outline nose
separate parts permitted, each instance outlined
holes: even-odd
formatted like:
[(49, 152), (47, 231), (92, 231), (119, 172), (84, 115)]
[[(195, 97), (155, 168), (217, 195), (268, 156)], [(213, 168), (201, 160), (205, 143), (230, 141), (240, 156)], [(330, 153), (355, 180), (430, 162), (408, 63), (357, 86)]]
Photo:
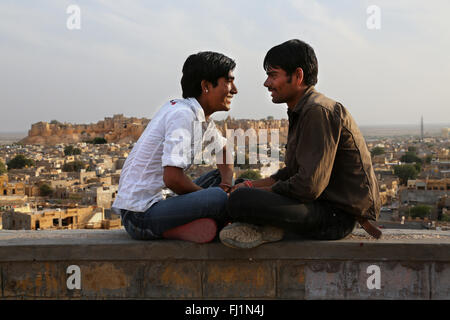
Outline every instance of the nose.
[(269, 87), (269, 78), (268, 76), (263, 84), (265, 87)]
[(230, 93), (235, 94), (239, 93), (238, 92), (236, 85), (233, 83), (232, 82), (232, 87)]

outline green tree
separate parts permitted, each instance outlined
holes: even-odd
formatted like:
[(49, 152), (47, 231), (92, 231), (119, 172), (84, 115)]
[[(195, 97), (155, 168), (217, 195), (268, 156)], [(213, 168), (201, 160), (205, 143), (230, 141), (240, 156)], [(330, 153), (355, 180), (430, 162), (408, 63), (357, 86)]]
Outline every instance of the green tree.
[(53, 194), (53, 189), (47, 184), (42, 184), (39, 188), (41, 196), (45, 196), (43, 197), (49, 196)]
[(7, 171), (5, 164), (1, 161), (0, 162), (0, 175), (2, 175), (6, 173)]
[(415, 163), (414, 166), (417, 172), (419, 173), (421, 172), (422, 164), (422, 163), (418, 162), (419, 163)]
[(21, 169), (25, 167), (30, 167), (35, 165), (34, 161), (31, 159), (26, 158), (24, 155), (19, 154), (19, 155), (16, 156), (11, 160), (7, 163), (8, 167), (8, 169)]
[(373, 156), (385, 154), (385, 152), (384, 148), (380, 147), (376, 147), (371, 150), (371, 155)]
[(408, 148), (408, 152), (411, 152), (415, 154), (417, 152), (417, 148), (413, 146), (409, 146)]
[(415, 152), (408, 151), (406, 154), (401, 157), (400, 161), (406, 163), (414, 163), (412, 162), (418, 163), (422, 163), (422, 159), (417, 156)]
[(81, 161), (72, 161), (74, 162), (69, 162), (65, 164), (64, 163), (63, 170), (65, 172), (79, 172), (80, 170), (85, 168), (85, 164)]
[(261, 179), (261, 173), (255, 170), (246, 170), (246, 171), (241, 174), (240, 174), (239, 178), (243, 178), (251, 180), (254, 180)]
[(406, 185), (408, 180), (410, 179), (414, 179), (417, 177), (418, 173), (415, 166), (408, 164), (404, 165), (398, 165), (394, 167), (394, 175), (395, 175), (400, 178), (400, 183)]
[(425, 161), (426, 164), (430, 164), (432, 159), (432, 157), (433, 156), (430, 155), (426, 156)]
[(409, 213), (412, 218), (417, 218), (415, 217), (423, 218), (429, 216), (431, 213), (432, 207), (427, 205), (417, 205), (409, 210)]
[(65, 156), (77, 155), (81, 154), (81, 150), (78, 148), (76, 148), (71, 145), (64, 147), (64, 152)]
[(93, 139), (92, 142), (94, 144), (106, 144), (107, 142), (105, 138), (99, 137), (97, 137)]

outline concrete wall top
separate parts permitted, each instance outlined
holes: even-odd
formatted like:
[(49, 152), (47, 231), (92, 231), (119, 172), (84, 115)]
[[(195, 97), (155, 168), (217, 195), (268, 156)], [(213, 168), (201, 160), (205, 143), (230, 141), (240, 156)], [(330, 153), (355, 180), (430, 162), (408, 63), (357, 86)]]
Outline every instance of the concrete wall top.
[(268, 244), (249, 250), (238, 250), (229, 248), (218, 242), (200, 245), (188, 242), (171, 240), (145, 241), (137, 241), (130, 238), (124, 229), (118, 230), (76, 230), (30, 231), (0, 230), (0, 262), (31, 261), (55, 261), (88, 260), (104, 261), (131, 260), (266, 260), (292, 259), (313, 260), (401, 261), (450, 261), (450, 231), (410, 230), (387, 229), (382, 231), (384, 239), (376, 240), (365, 237), (362, 231), (355, 231), (352, 235), (345, 239), (337, 241), (315, 241), (295, 239), (286, 239), (280, 242)]

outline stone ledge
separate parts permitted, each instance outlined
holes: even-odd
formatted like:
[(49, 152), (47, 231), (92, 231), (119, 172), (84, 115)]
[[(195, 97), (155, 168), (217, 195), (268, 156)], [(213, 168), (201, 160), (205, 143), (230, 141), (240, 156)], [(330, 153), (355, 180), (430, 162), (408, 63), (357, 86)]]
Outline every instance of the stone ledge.
[[(224, 298), (255, 299), (450, 299), (450, 231), (410, 230), (383, 230), (386, 240), (365, 239), (363, 230), (357, 230), (347, 239), (336, 241), (304, 241), (296, 239), (289, 239), (276, 243), (267, 244), (251, 250), (237, 250), (226, 247), (219, 242), (201, 245), (180, 241), (134, 241), (122, 230), (0, 231), (0, 275), (1, 289), (0, 298), (5, 299), (180, 299), (220, 299)], [(67, 268), (72, 265), (80, 267), (81, 289), (69, 289), (67, 283), (69, 275)], [(369, 287), (372, 266), (380, 269), (380, 288)]]
[(124, 229), (117, 230), (65, 230), (43, 231), (24, 231), (0, 230), (0, 262), (17, 261), (42, 261), (79, 260), (156, 260), (179, 259), (199, 260), (244, 259), (300, 259), (315, 260), (319, 259), (348, 260), (397, 260), (420, 261), (450, 261), (450, 231), (392, 230), (384, 230), (384, 237), (391, 237), (386, 240), (364, 239), (364, 231), (355, 231), (352, 235), (356, 239), (346, 239), (335, 241), (318, 241), (291, 239), (265, 245), (249, 250), (238, 250), (229, 248), (217, 242), (202, 245), (181, 241), (169, 240), (147, 241), (137, 241), (130, 238)]

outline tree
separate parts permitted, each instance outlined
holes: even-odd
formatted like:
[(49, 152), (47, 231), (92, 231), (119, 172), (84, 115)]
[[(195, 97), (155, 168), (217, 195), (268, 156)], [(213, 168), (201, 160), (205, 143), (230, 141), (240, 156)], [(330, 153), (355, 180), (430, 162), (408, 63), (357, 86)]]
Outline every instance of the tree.
[(65, 156), (77, 155), (81, 154), (81, 150), (79, 148), (75, 148), (71, 145), (64, 147), (64, 152)]
[(19, 155), (16, 156), (11, 160), (7, 163), (8, 167), (8, 169), (21, 169), (25, 167), (29, 167), (34, 166), (35, 162), (31, 159), (26, 158), (24, 155), (19, 154)]
[(409, 146), (408, 148), (408, 152), (411, 152), (415, 154), (417, 150), (417, 148), (413, 146)]
[(261, 175), (258, 171), (254, 170), (246, 170), (246, 171), (241, 174), (240, 174), (239, 178), (249, 179), (250, 180), (254, 180), (261, 179)]
[(414, 218), (418, 217), (423, 218), (424, 218), (430, 215), (432, 207), (427, 205), (417, 205), (409, 210), (410, 216)]
[(415, 152), (409, 151), (406, 154), (401, 157), (400, 161), (406, 163), (422, 163), (422, 159), (417, 156)]
[(380, 147), (376, 147), (371, 150), (371, 155), (373, 156), (385, 154), (385, 152), (384, 148)]
[(45, 197), (53, 194), (53, 189), (47, 184), (43, 184), (39, 187), (40, 193), (40, 195)]
[(0, 175), (2, 175), (6, 173), (7, 171), (5, 164), (1, 161), (0, 162)]
[(69, 162), (65, 164), (64, 163), (63, 170), (65, 172), (79, 172), (80, 170), (85, 168), (85, 164), (81, 161), (72, 161), (74, 162)]
[(406, 185), (408, 180), (410, 179), (414, 179), (418, 176), (418, 172), (415, 167), (415, 166), (408, 164), (404, 165), (398, 165), (394, 167), (394, 175), (395, 175), (400, 178), (400, 183)]
[(97, 137), (93, 139), (92, 142), (94, 144), (106, 144), (107, 142), (105, 138), (99, 137)]

